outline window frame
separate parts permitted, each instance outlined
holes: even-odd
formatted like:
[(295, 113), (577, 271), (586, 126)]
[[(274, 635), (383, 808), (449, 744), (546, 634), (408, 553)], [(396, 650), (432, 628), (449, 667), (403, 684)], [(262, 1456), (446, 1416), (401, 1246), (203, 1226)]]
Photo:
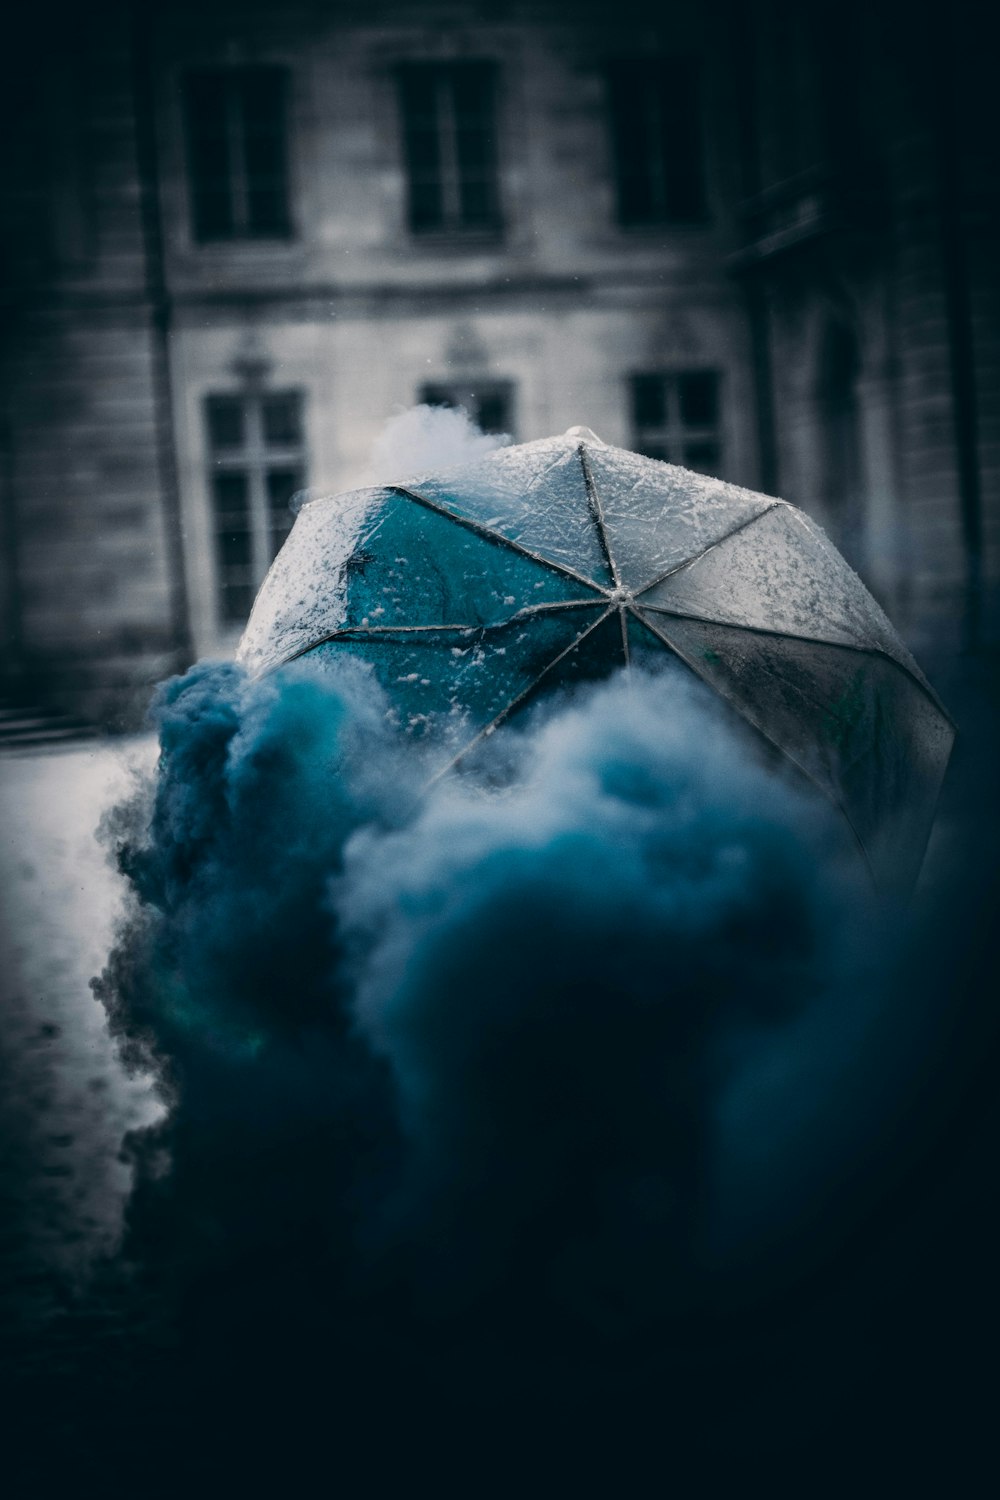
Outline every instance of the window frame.
[[(203, 394), (201, 403), (206, 459), (207, 491), (214, 605), (217, 628), (223, 631), (238, 628), (246, 622), (253, 599), (294, 521), (291, 511), (277, 508), (270, 486), (273, 475), (294, 469), (298, 481), (288, 498), (306, 487), (308, 480), (308, 455), (305, 426), (306, 392), (299, 387), (257, 390), (210, 390)], [(249, 559), (243, 580), (229, 579), (220, 541), (219, 500), (217, 478), (244, 475), (246, 484), (245, 508), (247, 523), (242, 532), (249, 538)], [(278, 442), (267, 440), (267, 405), (288, 400), (293, 404), (297, 433), (293, 440)], [(241, 442), (221, 445), (213, 439), (213, 409), (217, 414), (227, 406), (240, 409)], [(233, 613), (226, 609), (226, 589), (236, 586), (248, 589), (250, 605), (245, 612)]]
[[(462, 378), (429, 380), (421, 383), (417, 398), (420, 404), (464, 410), (486, 435), (507, 435), (515, 437), (515, 382), (510, 379), (491, 377), (482, 380)], [(481, 398), (498, 397), (504, 402), (507, 421), (503, 426), (482, 427), (480, 422)], [(442, 399), (443, 393), (450, 393), (450, 399)], [(477, 406), (472, 410), (469, 397)]]
[[(712, 477), (722, 477), (725, 471), (726, 437), (723, 405), (724, 373), (720, 368), (699, 365), (681, 368), (633, 371), (627, 378), (630, 431), (630, 440), (635, 451), (671, 464), (689, 468)], [(683, 381), (711, 378), (714, 421), (689, 423), (684, 416)], [(640, 422), (638, 412), (640, 384), (654, 381), (660, 384), (663, 393), (664, 423), (657, 425)], [(700, 468), (688, 461), (688, 446), (713, 443), (717, 455), (712, 468)], [(647, 452), (652, 447), (665, 448), (666, 456)]]
[[(496, 242), (504, 236), (505, 224), (501, 153), (501, 62), (491, 57), (441, 59), (408, 58), (395, 62), (394, 78), (401, 159), (405, 181), (405, 226), (411, 239), (423, 243), (436, 240), (458, 242)], [(416, 191), (425, 172), (414, 159), (414, 141), (419, 132), (415, 125), (416, 113), (408, 108), (406, 93), (408, 83), (417, 81), (422, 75), (433, 89), (433, 133), (437, 168), (427, 181), (438, 181), (442, 211), (433, 222), (420, 223), (415, 203)], [(457, 115), (454, 80), (463, 71), (479, 70), (487, 85), (485, 165), (479, 179), (462, 166), (461, 136), (473, 133), (471, 126), (463, 130)], [(463, 195), (477, 179), (488, 188), (489, 210), (481, 220), (466, 218), (463, 208)]]
[[(705, 67), (701, 58), (684, 52), (647, 58), (624, 57), (611, 60), (604, 67), (607, 133), (614, 198), (615, 224), (626, 233), (668, 229), (705, 229), (713, 219), (705, 99)], [(670, 154), (665, 142), (669, 120), (665, 115), (664, 100), (671, 97), (670, 71), (681, 71), (691, 96), (688, 108), (696, 167), (692, 175), (697, 203), (692, 210), (671, 208)], [(641, 175), (624, 167), (631, 159), (621, 112), (621, 100), (640, 100), (650, 162), (644, 174), (652, 203), (650, 212), (641, 213), (627, 203), (627, 182)]]
[[(270, 62), (250, 65), (208, 65), (187, 67), (181, 74), (180, 94), (188, 227), (191, 243), (199, 247), (251, 244), (287, 245), (298, 237), (293, 209), (292, 136), (292, 68), (283, 62)], [(280, 210), (272, 223), (259, 227), (254, 223), (253, 194), (265, 191), (248, 161), (248, 143), (255, 133), (247, 128), (248, 114), (245, 92), (254, 78), (270, 77), (276, 85), (274, 100), (277, 129), (270, 133), (277, 139), (280, 168), (270, 183), (270, 190), (280, 195)], [(219, 92), (223, 125), (221, 135), (225, 174), (210, 179), (197, 159), (199, 132), (196, 119), (195, 87), (200, 83), (210, 89), (213, 81)], [(222, 191), (218, 184), (224, 184), (229, 222), (229, 227), (206, 228), (205, 200)], [(201, 129), (200, 139), (211, 138), (213, 131)]]

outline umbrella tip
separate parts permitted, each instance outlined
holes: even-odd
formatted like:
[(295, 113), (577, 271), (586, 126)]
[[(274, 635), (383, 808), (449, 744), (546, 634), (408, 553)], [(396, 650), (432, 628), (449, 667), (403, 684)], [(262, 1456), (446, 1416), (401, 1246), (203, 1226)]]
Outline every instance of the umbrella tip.
[(563, 435), (578, 442), (588, 442), (597, 444), (601, 446), (606, 446), (603, 442), (589, 427), (581, 425), (574, 425), (567, 429)]

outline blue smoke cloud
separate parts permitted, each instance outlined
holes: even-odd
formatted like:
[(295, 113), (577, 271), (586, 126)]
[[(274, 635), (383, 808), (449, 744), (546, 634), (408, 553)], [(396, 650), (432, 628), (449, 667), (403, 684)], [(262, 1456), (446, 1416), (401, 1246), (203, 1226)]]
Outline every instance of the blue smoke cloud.
[(759, 762), (749, 740), (699, 686), (678, 673), (623, 679), (542, 709), (471, 776), (450, 778), (427, 793), (420, 753), (387, 730), (388, 710), (365, 671), (349, 663), (335, 675), (300, 665), (255, 683), (231, 666), (201, 667), (165, 686), (155, 705), (162, 750), (153, 805), (118, 845), (137, 898), (131, 927), (99, 989), (128, 1057), (158, 1069), (172, 1108), (165, 1123), (132, 1142), (139, 1177), (131, 1211), (130, 1253), (189, 1263), (197, 1280), (313, 1236), (353, 1288), (384, 1303), (388, 1286), (407, 1315), (483, 1341), (485, 1326), (531, 1328), (534, 1345), (555, 1347), (572, 1329), (620, 1342), (693, 1310), (724, 1218), (717, 1190), (727, 1156), (724, 1102), (743, 1036), (769, 1031), (843, 988), (856, 879), (830, 813)]
[(671, 673), (663, 679), (619, 680), (548, 718), (520, 739), (513, 784), (492, 797), (459, 780), (437, 790), (404, 828), (361, 827), (349, 842), (334, 891), (343, 933), (356, 944), (354, 1011), (361, 1033), (390, 1065), (406, 1145), (407, 1257), (422, 1256), (434, 1285), (436, 1314), (477, 1299), (511, 1320), (510, 1299), (537, 1334), (551, 1314), (619, 1339), (689, 1308), (717, 1214), (714, 1190), (724, 1141), (714, 1104), (728, 1076), (724, 1045), (734, 1028), (786, 1021), (843, 978), (850, 881), (841, 862), (836, 829), (821, 808), (762, 767), (700, 688)]
[[(155, 1070), (169, 1107), (163, 1121), (129, 1140), (136, 1175), (117, 1287), (146, 1347), (174, 1351), (145, 1382), (148, 1413), (121, 1396), (144, 1443), (183, 1414), (224, 1444), (248, 1417), (285, 1434), (328, 1423), (370, 1457), (383, 1419), (403, 1446), (445, 1409), (472, 1425), (544, 1414), (548, 1423), (672, 1402), (678, 1414), (714, 1410), (705, 1385), (728, 1381), (730, 1406), (755, 1410), (746, 1372), (704, 1352), (746, 1332), (779, 1283), (787, 1308), (848, 1218), (841, 1190), (897, 1116), (937, 1018), (926, 951), (906, 949), (901, 915), (876, 904), (860, 864), (826, 804), (764, 763), (749, 732), (679, 668), (577, 690), (504, 731), (472, 770), (431, 786), (420, 746), (399, 738), (372, 678), (348, 661), (336, 672), (301, 663), (255, 682), (233, 665), (204, 665), (163, 686), (154, 706), (162, 753), (153, 786), (109, 820), (106, 835), (133, 888), (132, 910), (97, 990), (128, 1062)], [(794, 1411), (796, 1383), (779, 1396)]]

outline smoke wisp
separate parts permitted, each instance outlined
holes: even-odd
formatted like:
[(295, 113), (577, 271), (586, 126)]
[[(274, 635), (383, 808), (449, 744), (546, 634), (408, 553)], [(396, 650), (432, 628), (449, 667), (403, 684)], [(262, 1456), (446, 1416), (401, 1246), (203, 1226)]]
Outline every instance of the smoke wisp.
[(482, 433), (465, 410), (425, 405), (403, 409), (387, 420), (373, 445), (365, 481), (370, 484), (397, 484), (431, 473), (449, 473), (473, 463), (498, 447), (510, 444), (510, 437)]

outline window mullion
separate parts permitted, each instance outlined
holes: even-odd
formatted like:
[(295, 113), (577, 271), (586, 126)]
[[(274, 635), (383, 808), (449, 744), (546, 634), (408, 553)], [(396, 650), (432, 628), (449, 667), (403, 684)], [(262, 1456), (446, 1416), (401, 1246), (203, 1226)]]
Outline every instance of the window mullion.
[(247, 400), (247, 430), (249, 507), (251, 530), (251, 553), (255, 584), (260, 584), (270, 564), (270, 521), (266, 483), (266, 453), (263, 435), (262, 401), (255, 397)]
[(685, 435), (681, 417), (680, 404), (679, 383), (676, 376), (666, 377), (666, 404), (668, 430), (672, 431), (676, 440), (682, 440)]
[(656, 222), (664, 222), (668, 216), (668, 205), (666, 199), (666, 166), (662, 100), (660, 94), (662, 83), (652, 76), (647, 82), (644, 100), (649, 133), (651, 196), (652, 219)]
[(237, 233), (246, 234), (249, 226), (249, 206), (246, 155), (246, 132), (243, 105), (238, 76), (230, 76), (226, 81), (226, 117), (232, 173), (231, 188), (233, 199), (233, 214), (234, 226)]
[(683, 452), (682, 442), (683, 436), (680, 420), (679, 386), (676, 376), (663, 376), (664, 408), (664, 423), (663, 446), (668, 456), (668, 461), (675, 464), (682, 462)]
[(435, 92), (437, 121), (441, 149), (443, 227), (450, 229), (461, 226), (461, 197), (457, 134), (458, 127), (455, 106), (453, 81), (449, 73), (443, 71), (437, 75)]

